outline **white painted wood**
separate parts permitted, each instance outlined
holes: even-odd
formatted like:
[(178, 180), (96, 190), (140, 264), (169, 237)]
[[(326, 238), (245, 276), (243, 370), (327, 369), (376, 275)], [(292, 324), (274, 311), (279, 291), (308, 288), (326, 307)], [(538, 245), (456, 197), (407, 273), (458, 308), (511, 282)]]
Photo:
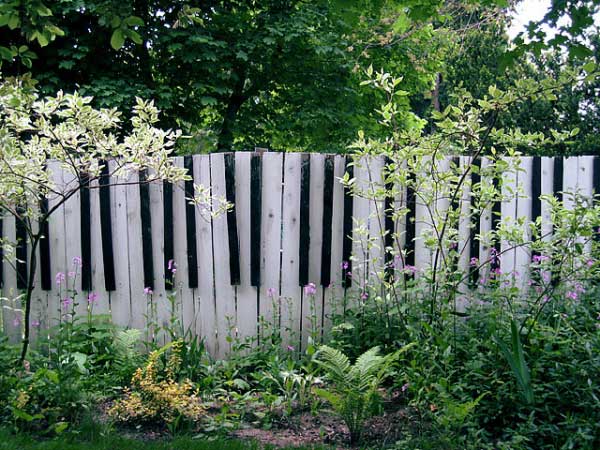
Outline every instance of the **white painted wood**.
[[(181, 321), (181, 325), (184, 333), (189, 333), (194, 334), (196, 326), (195, 315), (194, 294), (193, 290), (189, 286), (189, 267), (187, 251), (187, 231), (186, 208), (187, 203), (185, 193), (185, 183), (182, 182), (173, 184), (173, 213), (174, 259), (177, 265), (176, 272), (174, 275), (174, 291), (177, 295), (178, 317)], [(184, 168), (184, 162), (183, 157), (175, 157), (173, 161), (175, 167)]]
[[(146, 295), (148, 318), (147, 323), (152, 325), (149, 331), (150, 338), (161, 344), (165, 343), (169, 340), (169, 336), (164, 332), (164, 328), (169, 326), (170, 312), (170, 308), (165, 287), (164, 232), (164, 211), (163, 182), (159, 180), (153, 180), (149, 186), (149, 193), (151, 212), (151, 227), (154, 286), (151, 294)], [(149, 179), (155, 178), (154, 174), (148, 174)]]
[(416, 175), (417, 184), (415, 191), (415, 235), (414, 256), (415, 266), (417, 270), (414, 277), (418, 278), (426, 268), (431, 266), (431, 251), (425, 245), (424, 241), (432, 235), (432, 216), (431, 212), (434, 207), (433, 196), (433, 184), (430, 178), (432, 167), (432, 163), (430, 158), (423, 158), (422, 163), (421, 172)]
[(368, 158), (365, 162), (368, 175), (369, 207), (370, 214), (369, 221), (369, 235), (370, 239), (369, 250), (369, 272), (368, 277), (375, 283), (379, 280), (383, 280), (384, 276), (385, 258), (385, 242), (384, 238), (385, 224), (385, 201), (380, 194), (385, 188), (384, 170), (385, 160), (379, 156)]
[(3, 218), (3, 230), (2, 228), (3, 239), (8, 245), (4, 252), (5, 256), (2, 261), (3, 279), (3, 284), (1, 293), (2, 299), (2, 314), (4, 331), (10, 342), (17, 343), (21, 334), (23, 319), (23, 314), (18, 296), (17, 284), (16, 263), (14, 248), (16, 241), (16, 232), (15, 217), (11, 215), (5, 214)]
[[(488, 204), (482, 205), (483, 211), (474, 211), (475, 214), (480, 214), (479, 259), (480, 264), (491, 260), (491, 249), (493, 248), (494, 238), (492, 226), (494, 217), (493, 206), (493, 202), (489, 202)], [(487, 157), (481, 157), (481, 170), (482, 176), (480, 177), (483, 189), (487, 189), (494, 184), (494, 180), (489, 174), (493, 169), (494, 161)], [(480, 287), (483, 288), (490, 276), (491, 263), (488, 263), (479, 269), (479, 279)]]
[[(218, 341), (217, 357), (223, 358), (232, 350), (227, 338), (235, 336), (236, 320), (236, 295), (235, 288), (231, 285), (230, 268), (230, 254), (228, 234), (227, 214), (223, 213), (214, 217), (212, 222), (213, 232), (215, 288), (217, 333)], [(226, 199), (226, 187), (224, 155), (222, 153), (210, 155), (212, 192), (216, 199)], [(215, 212), (222, 208), (222, 204), (218, 200), (213, 206)]]
[(436, 260), (436, 250), (429, 251), (430, 257), (430, 266), (436, 268), (433, 270), (438, 270), (443, 267), (449, 250), (448, 243), (448, 229), (444, 230), (444, 235), (442, 236), (443, 225), (446, 221), (446, 215), (450, 206), (450, 200), (449, 195), (452, 195), (452, 190), (448, 188), (451, 181), (451, 158), (444, 157), (435, 160), (433, 169), (436, 179), (432, 184), (434, 189), (432, 207), (430, 218), (431, 232), (438, 242), (441, 238), (443, 242), (440, 248), (441, 252), (437, 256), (437, 263)]
[(323, 301), (323, 288), (320, 283), (321, 277), (321, 264), (323, 233), (324, 167), (325, 155), (315, 153), (310, 155), (309, 218), (310, 239), (309, 248), (309, 265), (308, 276), (309, 284), (313, 283), (315, 287), (315, 294), (307, 293), (313, 289), (304, 289), (302, 300), (302, 349), (305, 349), (310, 337), (313, 341), (320, 340), (320, 332), (322, 325)]
[[(458, 236), (457, 251), (459, 254), (457, 265), (457, 269), (464, 274), (468, 273), (471, 255), (470, 254), (471, 208), (471, 195), (472, 189), (470, 172), (465, 181), (460, 189), (459, 206), (460, 215), (458, 223)], [(461, 156), (459, 160), (460, 173), (464, 173), (470, 166), (472, 158), (468, 156)], [(468, 283), (465, 279), (458, 288), (463, 292), (466, 292)]]
[(366, 168), (365, 158), (354, 159), (354, 188), (352, 193), (353, 197), (352, 264), (352, 287), (351, 292), (348, 292), (348, 307), (352, 308), (356, 305), (356, 301), (364, 290), (367, 283), (367, 276), (369, 272), (369, 251), (368, 253), (370, 204), (368, 197), (368, 174)]
[(284, 346), (291, 345), (294, 349), (299, 348), (300, 338), (301, 298), (301, 288), (299, 284), (299, 262), (300, 210), (300, 195), (302, 155), (298, 153), (286, 153), (284, 161), (284, 175), (282, 221), (282, 259), (281, 282), (281, 320), (282, 340)]
[(323, 333), (325, 341), (332, 324), (332, 314), (340, 316), (343, 312), (343, 302), (344, 290), (342, 286), (343, 236), (344, 201), (343, 194), (343, 187), (341, 180), (344, 175), (345, 169), (345, 158), (340, 155), (336, 155), (333, 162), (334, 166), (333, 198), (332, 219), (331, 258), (331, 281), (330, 286), (325, 287), (325, 291), (323, 309)]
[(105, 275), (103, 255), (102, 244), (100, 196), (100, 191), (97, 179), (90, 182), (90, 222), (91, 256), (90, 260), (91, 268), (91, 272), (92, 292), (97, 296), (97, 300), (91, 305), (92, 311), (94, 315), (102, 315), (109, 314), (110, 309), (109, 300), (109, 295), (105, 287)]
[[(394, 274), (397, 280), (401, 278), (404, 263), (406, 242), (407, 215), (399, 213), (407, 207), (407, 186), (400, 183), (395, 185), (395, 196), (393, 206), (395, 219), (394, 226), (393, 247), (395, 271)], [(405, 161), (394, 161), (396, 167), (395, 171), (407, 172), (407, 165)]]
[(66, 265), (67, 281), (74, 298), (74, 308), (77, 320), (85, 320), (87, 316), (87, 293), (82, 292), (81, 273), (81, 269), (76, 262), (76, 258), (81, 258), (81, 222), (80, 193), (78, 189), (79, 181), (71, 166), (63, 170), (63, 178), (65, 185), (65, 194), (69, 195), (73, 192), (75, 192), (64, 204), (64, 235), (68, 237), (65, 242), (66, 248)]
[[(541, 195), (553, 195), (553, 172), (554, 162), (552, 157), (541, 157), (541, 169), (542, 173), (541, 178)], [(541, 205), (541, 234), (543, 240), (550, 240), (553, 228), (550, 204), (546, 201), (542, 200)]]
[(563, 159), (563, 204), (566, 209), (572, 209), (574, 202), (574, 195), (576, 194), (578, 187), (579, 161), (578, 157), (569, 157)]
[[(590, 206), (593, 204), (593, 156), (578, 156), (578, 193), (588, 201)], [(585, 252), (589, 254), (591, 251), (591, 241), (581, 237), (581, 241), (584, 245)]]
[(279, 153), (265, 153), (262, 157), (262, 200), (261, 223), (261, 284), (259, 292), (259, 315), (265, 323), (271, 327), (260, 331), (262, 336), (271, 332), (279, 333), (279, 307), (277, 295), (271, 295), (272, 291), (279, 294), (280, 279), (281, 233), (282, 172), (283, 155)]
[(237, 337), (243, 342), (256, 338), (258, 324), (257, 297), (257, 288), (251, 285), (251, 236), (250, 223), (251, 211), (250, 188), (251, 160), (252, 154), (248, 152), (236, 152), (235, 157), (235, 188), (236, 200), (235, 204), (236, 218), (238, 225), (238, 235), (240, 254), (240, 285), (236, 287), (237, 302), (236, 306), (237, 316)]
[[(503, 175), (502, 186), (502, 195), (503, 199), (501, 207), (502, 223), (507, 226), (511, 227), (515, 225), (517, 212), (516, 208), (517, 204), (516, 198), (517, 194), (517, 174), (515, 168), (515, 161), (506, 160), (510, 166)], [(513, 277), (515, 268), (515, 259), (516, 255), (514, 242), (510, 242), (505, 239), (501, 241), (501, 263), (500, 265), (503, 276), (508, 277)]]
[[(198, 313), (196, 329), (200, 331), (205, 340), (207, 350), (214, 356), (217, 351), (217, 326), (216, 321), (214, 287), (214, 271), (212, 229), (212, 221), (210, 212), (198, 205), (196, 213), (197, 239), (199, 286), (196, 292), (196, 309)], [(211, 186), (210, 171), (210, 155), (195, 155), (193, 159), (195, 183), (207, 187)]]
[[(517, 174), (518, 194), (516, 201), (516, 206), (517, 218), (522, 229), (523, 242), (531, 242), (531, 230), (529, 225), (531, 221), (532, 205), (532, 179), (533, 157), (521, 157), (520, 166), (520, 170)], [(518, 287), (525, 288), (529, 279), (529, 267), (531, 260), (531, 252), (528, 245), (520, 245), (515, 252), (515, 275)]]
[(127, 198), (127, 238), (129, 265), (129, 289), (131, 314), (130, 319), (130, 327), (143, 330), (146, 328), (147, 302), (144, 292), (143, 248), (142, 237), (141, 208), (141, 201), (139, 181), (139, 172), (132, 172), (128, 180), (130, 184), (126, 186), (125, 190)]
[(130, 284), (129, 271), (128, 231), (127, 196), (125, 183), (129, 180), (122, 171), (115, 173), (118, 163), (112, 159), (109, 163), (110, 183), (111, 194), (110, 198), (111, 202), (111, 217), (114, 261), (115, 263), (115, 278), (116, 290), (111, 293), (111, 314), (113, 323), (118, 326), (129, 327), (131, 323)]
[[(52, 288), (48, 295), (48, 310), (49, 318), (48, 320), (50, 328), (57, 326), (62, 319), (61, 301), (66, 295), (66, 276), (68, 270), (66, 251), (65, 220), (64, 203), (51, 213), (48, 226), (49, 232), (50, 266), (51, 274)], [(53, 180), (55, 193), (51, 193), (48, 198), (48, 210), (50, 211), (56, 207), (61, 201), (61, 196), (64, 190), (63, 175), (63, 170), (59, 163), (55, 161), (49, 161), (47, 167), (49, 177)]]
[[(42, 289), (41, 282), (41, 260), (39, 243), (34, 256), (35, 258), (36, 268), (34, 276), (34, 287), (31, 300), (30, 325), (30, 341), (35, 347), (38, 337), (42, 339), (47, 336), (47, 309), (48, 293)], [(27, 254), (28, 272), (31, 267), (31, 243), (28, 238)], [(30, 222), (33, 234), (39, 233), (39, 223), (37, 219)], [(37, 205), (32, 207), (34, 214), (35, 218), (39, 212)]]

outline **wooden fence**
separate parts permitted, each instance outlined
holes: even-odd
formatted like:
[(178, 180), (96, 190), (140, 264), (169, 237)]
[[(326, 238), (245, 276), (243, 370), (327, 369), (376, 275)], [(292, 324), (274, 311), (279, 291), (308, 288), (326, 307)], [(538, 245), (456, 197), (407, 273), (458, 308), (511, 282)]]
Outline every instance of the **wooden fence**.
[[(306, 341), (311, 329), (327, 329), (335, 302), (349, 292), (358, 297), (363, 283), (387, 262), (383, 245), (363, 245), (369, 237), (380, 236), (383, 229), (399, 233), (407, 254), (406, 264), (421, 268), (431, 263), (431, 254), (422, 242), (428, 226), (427, 212), (416, 193), (407, 192), (391, 203), (404, 203), (409, 212), (395, 224), (384, 214), (387, 206), (361, 196), (352, 196), (338, 180), (350, 169), (359, 184), (369, 185), (369, 180), (382, 184), (383, 159), (372, 158), (355, 167), (349, 166), (350, 157), (340, 155), (244, 152), (175, 158), (175, 164), (187, 168), (194, 180), (179, 186), (161, 183), (133, 184), (82, 190), (52, 215), (39, 251), (32, 315), (33, 331), (39, 336), (58, 321), (70, 305), (64, 299), (72, 296), (65, 288), (73, 285), (79, 293), (75, 308), (80, 317), (87, 315), (89, 296), (95, 314), (109, 314), (116, 325), (144, 329), (149, 322), (167, 323), (174, 314), (188, 331), (203, 336), (211, 353), (222, 357), (229, 349), (228, 335), (255, 336), (261, 317), (282, 333), (284, 341), (296, 346)], [(543, 230), (552, 230), (548, 207), (539, 195), (578, 191), (587, 196), (600, 191), (600, 158), (586, 156), (573, 158), (521, 157), (521, 170), (507, 175), (501, 187), (508, 192), (520, 190), (524, 195), (496, 204), (474, 221), (468, 211), (473, 200), (467, 191), (460, 198), (462, 217), (459, 227), (459, 244), (464, 248), (458, 266), (466, 271), (471, 258), (486, 258), (490, 250), (489, 244), (475, 238), (498, 225), (499, 220), (542, 216)], [(22, 314), (11, 300), (23, 289), (27, 267), (27, 246), (23, 227), (10, 216), (0, 220), (1, 234), (16, 245), (16, 255), (5, 259), (0, 274), (4, 304), (2, 317), (5, 332), (17, 340), (22, 330)], [(228, 213), (213, 217), (186, 201), (195, 183), (211, 187), (213, 195), (222, 196), (236, 206)], [(531, 256), (526, 248), (509, 249), (503, 242), (502, 271), (518, 270), (525, 281)], [(57, 184), (69, 182), (71, 175), (50, 164)], [(462, 165), (469, 162), (465, 156), (454, 160)], [(478, 183), (480, 175), (473, 172), (471, 182)], [(169, 294), (177, 295), (173, 303), (168, 300)], [(478, 164), (484, 166), (489, 163), (484, 157)]]

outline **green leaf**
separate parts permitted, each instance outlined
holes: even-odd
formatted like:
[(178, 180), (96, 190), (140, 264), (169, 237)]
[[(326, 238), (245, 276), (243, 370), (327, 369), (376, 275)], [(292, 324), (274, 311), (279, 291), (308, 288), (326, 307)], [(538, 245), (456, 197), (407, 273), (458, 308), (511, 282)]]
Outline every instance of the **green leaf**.
[(135, 16), (130, 16), (123, 20), (126, 25), (131, 26), (142, 26), (144, 25), (144, 21), (139, 17)]
[(18, 15), (12, 14), (9, 18), (7, 23), (9, 28), (9, 29), (13, 30), (17, 28), (20, 24), (20, 19)]
[(48, 16), (52, 16), (52, 12), (49, 8), (44, 5), (40, 3), (35, 7), (35, 9), (36, 13), (40, 16), (46, 17)]
[(125, 37), (122, 29), (118, 28), (113, 33), (111, 37), (111, 41), (110, 41), (112, 49), (118, 50), (123, 46), (125, 41)]
[(140, 35), (136, 31), (130, 30), (125, 30), (124, 33), (126, 37), (130, 38), (133, 42), (139, 45), (140, 45), (144, 42), (143, 41)]
[(0, 46), (0, 58), (5, 60), (12, 61), (13, 59), (13, 54), (11, 50), (6, 47)]

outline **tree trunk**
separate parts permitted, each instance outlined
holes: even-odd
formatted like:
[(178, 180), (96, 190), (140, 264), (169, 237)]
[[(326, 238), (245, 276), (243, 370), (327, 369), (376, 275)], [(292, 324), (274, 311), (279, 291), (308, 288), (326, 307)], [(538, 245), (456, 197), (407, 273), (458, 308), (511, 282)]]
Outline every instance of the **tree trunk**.
[(218, 137), (217, 150), (220, 152), (231, 151), (233, 142), (233, 130), (237, 115), (243, 103), (248, 97), (243, 93), (243, 89), (245, 80), (245, 76), (240, 76), (228, 101), (226, 110), (224, 114), (220, 133)]

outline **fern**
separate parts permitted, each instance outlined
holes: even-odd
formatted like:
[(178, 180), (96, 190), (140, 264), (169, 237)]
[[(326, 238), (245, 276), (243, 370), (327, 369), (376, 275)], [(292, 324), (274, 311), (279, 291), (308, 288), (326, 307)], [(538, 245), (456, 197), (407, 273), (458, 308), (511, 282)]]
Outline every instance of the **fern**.
[(315, 362), (326, 371), (330, 385), (330, 389), (315, 389), (315, 393), (330, 403), (335, 412), (344, 420), (350, 432), (351, 443), (355, 443), (360, 440), (366, 419), (376, 411), (380, 401), (379, 388), (384, 379), (388, 376), (391, 364), (405, 351), (414, 344), (410, 344), (395, 353), (383, 356), (379, 354), (379, 347), (371, 348), (358, 357), (353, 365), (348, 357), (338, 350), (327, 346), (321, 346), (315, 357)]
[(122, 378), (129, 378), (141, 361), (141, 356), (138, 350), (142, 332), (136, 329), (125, 329), (117, 332), (114, 339), (114, 361), (115, 367), (120, 374)]

